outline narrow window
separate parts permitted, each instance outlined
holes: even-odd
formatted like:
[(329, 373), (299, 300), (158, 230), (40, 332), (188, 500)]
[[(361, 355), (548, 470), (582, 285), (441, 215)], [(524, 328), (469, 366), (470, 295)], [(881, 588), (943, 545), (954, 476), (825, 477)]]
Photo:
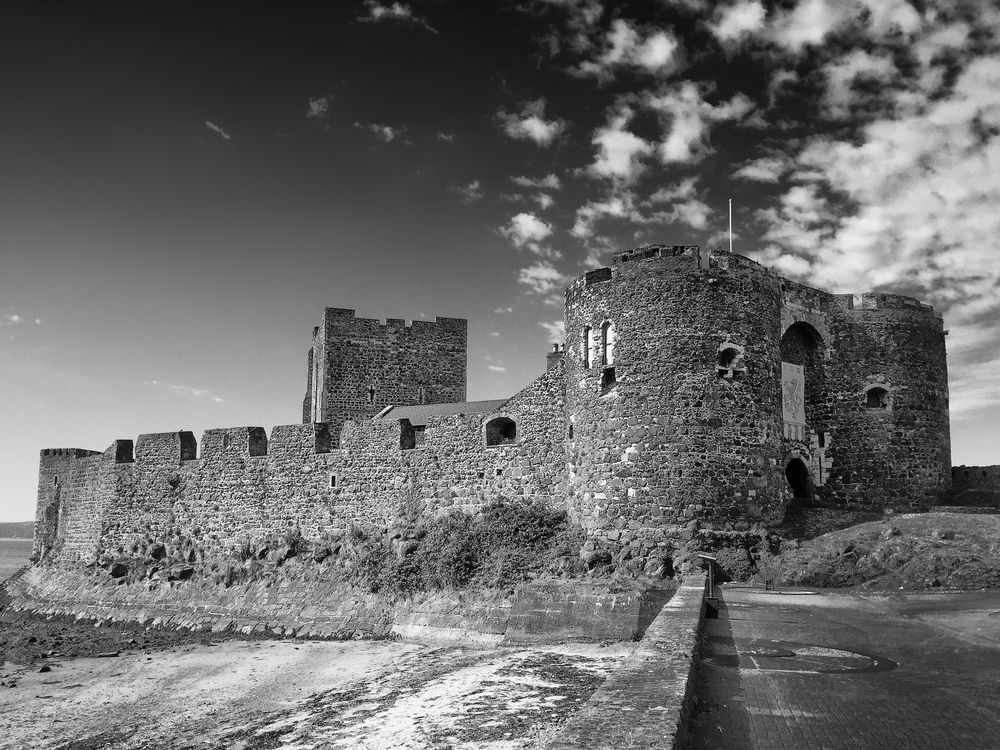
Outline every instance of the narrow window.
[(612, 322), (606, 321), (602, 324), (601, 331), (601, 365), (605, 367), (610, 366), (614, 364), (615, 330)]
[(223, 449), (229, 449), (231, 444), (230, 434), (225, 434), (223, 437)]
[(418, 386), (418, 404), (425, 404), (425, 390), (423, 386)]
[(336, 488), (337, 484), (337, 478), (335, 475), (331, 475), (329, 480), (329, 484), (330, 488)]
[(59, 482), (59, 478), (58, 475), (54, 475), (53, 478), (53, 486), (57, 486)]
[(498, 417), (489, 421), (486, 425), (486, 443), (487, 447), (514, 444), (516, 437), (516, 425), (514, 421), (505, 417)]
[(584, 369), (589, 369), (591, 365), (591, 355), (590, 351), (591, 343), (591, 327), (588, 325), (583, 328), (582, 343), (582, 360)]
[(369, 403), (375, 403), (375, 397), (376, 391), (374, 385), (369, 385), (368, 392), (368, 397)]
[(574, 427), (571, 423), (568, 428), (568, 437), (571, 441), (574, 437)]

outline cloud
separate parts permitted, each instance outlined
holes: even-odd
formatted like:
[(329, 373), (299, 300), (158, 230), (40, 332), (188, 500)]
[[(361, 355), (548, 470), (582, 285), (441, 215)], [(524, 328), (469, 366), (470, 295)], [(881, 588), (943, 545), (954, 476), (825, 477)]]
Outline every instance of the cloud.
[(513, 312), (513, 307), (499, 307), (494, 310), (494, 313), (499, 314), (508, 314)]
[(732, 5), (717, 8), (709, 28), (719, 41), (725, 44), (737, 42), (763, 30), (765, 26), (766, 11), (760, 0), (742, 0)]
[(359, 122), (355, 122), (354, 127), (366, 130), (379, 140), (385, 143), (391, 142), (401, 137), (406, 131), (405, 127), (396, 128), (391, 126), (377, 123), (363, 124)]
[(498, 365), (488, 364), (487, 369), (494, 372), (498, 372), (502, 373), (507, 371), (506, 367)]
[(857, 81), (877, 82), (883, 84), (892, 80), (898, 72), (893, 60), (887, 56), (877, 56), (863, 50), (856, 49), (843, 56), (835, 59), (822, 68), (828, 82), (824, 102), (827, 116), (835, 118), (845, 118), (852, 114), (852, 108), (867, 99), (876, 104), (886, 103), (880, 88), (876, 93), (865, 97), (854, 86)]
[(539, 193), (534, 196), (534, 199), (538, 204), (542, 210), (548, 209), (556, 202), (551, 196), (546, 193)]
[(454, 189), (459, 193), (462, 202), (467, 203), (471, 203), (482, 199), (485, 195), (479, 180), (474, 180), (464, 186), (460, 186)]
[(506, 225), (498, 229), (499, 234), (517, 248), (521, 249), (525, 248), (538, 255), (545, 257), (558, 257), (558, 254), (542, 242), (553, 234), (553, 226), (530, 212), (523, 212), (512, 217)]
[(550, 339), (556, 342), (561, 342), (565, 340), (565, 323), (562, 319), (549, 322), (539, 322), (539, 326), (545, 329)]
[(332, 99), (329, 95), (318, 97), (310, 98), (308, 102), (308, 107), (306, 117), (310, 119), (323, 120), (328, 119), (329, 115), (329, 109)]
[(781, 177), (791, 168), (786, 159), (779, 157), (764, 157), (748, 162), (734, 172), (732, 177), (750, 181), (770, 183), (778, 183)]
[(221, 127), (212, 122), (213, 121), (206, 120), (205, 125), (208, 129), (218, 134), (222, 138), (227, 141), (231, 140), (231, 136)]
[(594, 236), (594, 225), (601, 219), (608, 217), (638, 221), (643, 220), (635, 205), (634, 197), (630, 191), (621, 189), (616, 189), (611, 191), (607, 197), (601, 200), (589, 201), (577, 209), (574, 224), (570, 231), (571, 235), (580, 239), (589, 240)]
[(777, 205), (758, 215), (767, 228), (766, 238), (771, 244), (757, 255), (785, 275), (842, 293), (878, 289), (914, 296), (942, 311), (953, 334), (948, 340), (956, 406), (975, 398), (985, 399), (982, 408), (998, 403), (995, 390), (983, 389), (972, 372), (1000, 348), (1000, 332), (994, 323), (1000, 316), (1000, 265), (996, 260), (996, 239), (1000, 234), (1000, 108), (1000, 59), (985, 54), (967, 59), (941, 91), (919, 92), (908, 81), (883, 92), (883, 96), (901, 98), (907, 106), (879, 117), (843, 137), (820, 135), (809, 138), (791, 160), (799, 166), (793, 177), (797, 180), (780, 195)]
[(524, 176), (518, 176), (511, 178), (514, 183), (521, 187), (530, 188), (537, 188), (551, 190), (557, 190), (561, 189), (562, 185), (559, 177), (551, 173), (542, 178), (531, 178)]
[(801, 52), (805, 46), (815, 46), (824, 42), (829, 35), (843, 28), (856, 18), (857, 8), (855, 3), (844, 0), (801, 0), (793, 8), (777, 13), (771, 24), (769, 37), (777, 44), (792, 52)]
[(575, 71), (581, 75), (592, 75), (601, 80), (610, 80), (614, 76), (615, 68), (626, 67), (665, 76), (678, 68), (681, 49), (680, 43), (670, 31), (663, 29), (654, 29), (644, 36), (637, 28), (624, 19), (619, 18), (614, 21), (605, 37), (602, 52), (596, 59), (583, 61)]
[(699, 231), (707, 229), (709, 224), (709, 219), (712, 214), (712, 209), (698, 197), (696, 186), (697, 177), (690, 177), (683, 180), (673, 187), (658, 189), (649, 199), (649, 203), (671, 203), (671, 209), (667, 212), (661, 211), (652, 215), (648, 220), (666, 223), (682, 222)]
[(654, 146), (628, 130), (627, 126), (634, 114), (632, 109), (626, 106), (618, 106), (610, 115), (607, 124), (594, 132), (592, 142), (597, 148), (597, 153), (592, 164), (588, 167), (588, 171), (592, 176), (617, 180), (627, 184), (635, 181), (645, 168), (642, 159), (654, 150)]
[(744, 94), (737, 94), (730, 100), (713, 105), (705, 101), (698, 85), (689, 80), (659, 93), (647, 95), (645, 105), (658, 113), (665, 124), (666, 133), (658, 147), (660, 159), (663, 164), (691, 162), (699, 159), (710, 150), (707, 144), (708, 134), (713, 123), (745, 120), (754, 109), (754, 105)]
[(207, 389), (167, 383), (157, 380), (150, 380), (146, 384), (180, 395), (195, 398), (206, 399), (214, 403), (222, 403), (223, 399)]
[(539, 295), (549, 297), (548, 302), (558, 305), (559, 299), (553, 295), (561, 291), (571, 278), (557, 269), (548, 261), (543, 260), (535, 263), (528, 267), (521, 269), (518, 280), (520, 284), (524, 285), (529, 292)]
[(497, 113), (497, 118), (500, 122), (505, 133), (512, 138), (520, 140), (530, 140), (540, 146), (545, 147), (549, 146), (566, 128), (566, 122), (562, 120), (546, 120), (544, 114), (546, 103), (544, 97), (536, 100), (525, 103), (519, 113), (508, 113), (502, 110)]
[(440, 33), (424, 19), (415, 15), (409, 5), (397, 2), (383, 4), (374, 0), (365, 0), (364, 6), (367, 11), (367, 15), (357, 17), (360, 22), (380, 22), (389, 21), (417, 25), (435, 34)]

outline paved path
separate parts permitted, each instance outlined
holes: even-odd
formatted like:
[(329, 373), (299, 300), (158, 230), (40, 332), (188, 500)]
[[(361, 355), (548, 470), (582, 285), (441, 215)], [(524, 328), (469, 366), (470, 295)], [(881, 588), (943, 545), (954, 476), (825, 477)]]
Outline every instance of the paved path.
[(735, 750), (774, 748), (793, 750), (857, 748), (872, 750), (885, 748), (1000, 749), (1000, 592), (864, 597), (829, 592), (777, 594), (756, 589), (723, 587), (718, 620), (707, 620), (697, 683), (698, 700), (691, 747)]

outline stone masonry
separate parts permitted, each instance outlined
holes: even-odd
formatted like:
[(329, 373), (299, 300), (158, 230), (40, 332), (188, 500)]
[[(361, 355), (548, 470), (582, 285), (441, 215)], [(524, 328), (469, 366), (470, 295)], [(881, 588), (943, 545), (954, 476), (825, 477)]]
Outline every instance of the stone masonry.
[[(137, 441), (117, 440), (103, 453), (78, 449), (46, 449), (41, 454), (34, 557), (66, 564), (147, 552), (153, 544), (166, 544), (171, 554), (210, 559), (261, 537), (295, 531), (310, 539), (357, 524), (386, 524), (402, 503), (420, 503), (429, 513), (456, 508), (470, 513), (491, 500), (520, 498), (566, 508), (590, 535), (589, 547), (608, 548), (630, 570), (650, 569), (665, 561), (682, 562), (697, 535), (707, 530), (740, 534), (780, 523), (793, 503), (866, 510), (926, 508), (937, 504), (951, 486), (947, 369), (941, 316), (916, 300), (891, 294), (835, 295), (792, 282), (741, 256), (686, 246), (653, 245), (618, 255), (611, 266), (587, 272), (566, 289), (566, 343), (548, 354), (546, 371), (512, 398), (464, 409), (467, 321), (440, 317), (435, 322), (357, 319), (352, 311), (327, 307), (310, 349), (302, 424), (274, 427), (269, 437), (260, 426), (207, 430), (198, 446), (189, 431), (140, 435)], [(392, 407), (428, 405), (424, 426), (392, 418)]]

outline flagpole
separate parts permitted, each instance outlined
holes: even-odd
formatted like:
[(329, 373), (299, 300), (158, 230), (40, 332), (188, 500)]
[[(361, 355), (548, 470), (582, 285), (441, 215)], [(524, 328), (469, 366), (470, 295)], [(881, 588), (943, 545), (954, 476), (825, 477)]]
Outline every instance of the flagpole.
[(728, 201), (729, 207), (729, 252), (732, 253), (733, 251), (732, 218), (732, 201), (731, 197)]

